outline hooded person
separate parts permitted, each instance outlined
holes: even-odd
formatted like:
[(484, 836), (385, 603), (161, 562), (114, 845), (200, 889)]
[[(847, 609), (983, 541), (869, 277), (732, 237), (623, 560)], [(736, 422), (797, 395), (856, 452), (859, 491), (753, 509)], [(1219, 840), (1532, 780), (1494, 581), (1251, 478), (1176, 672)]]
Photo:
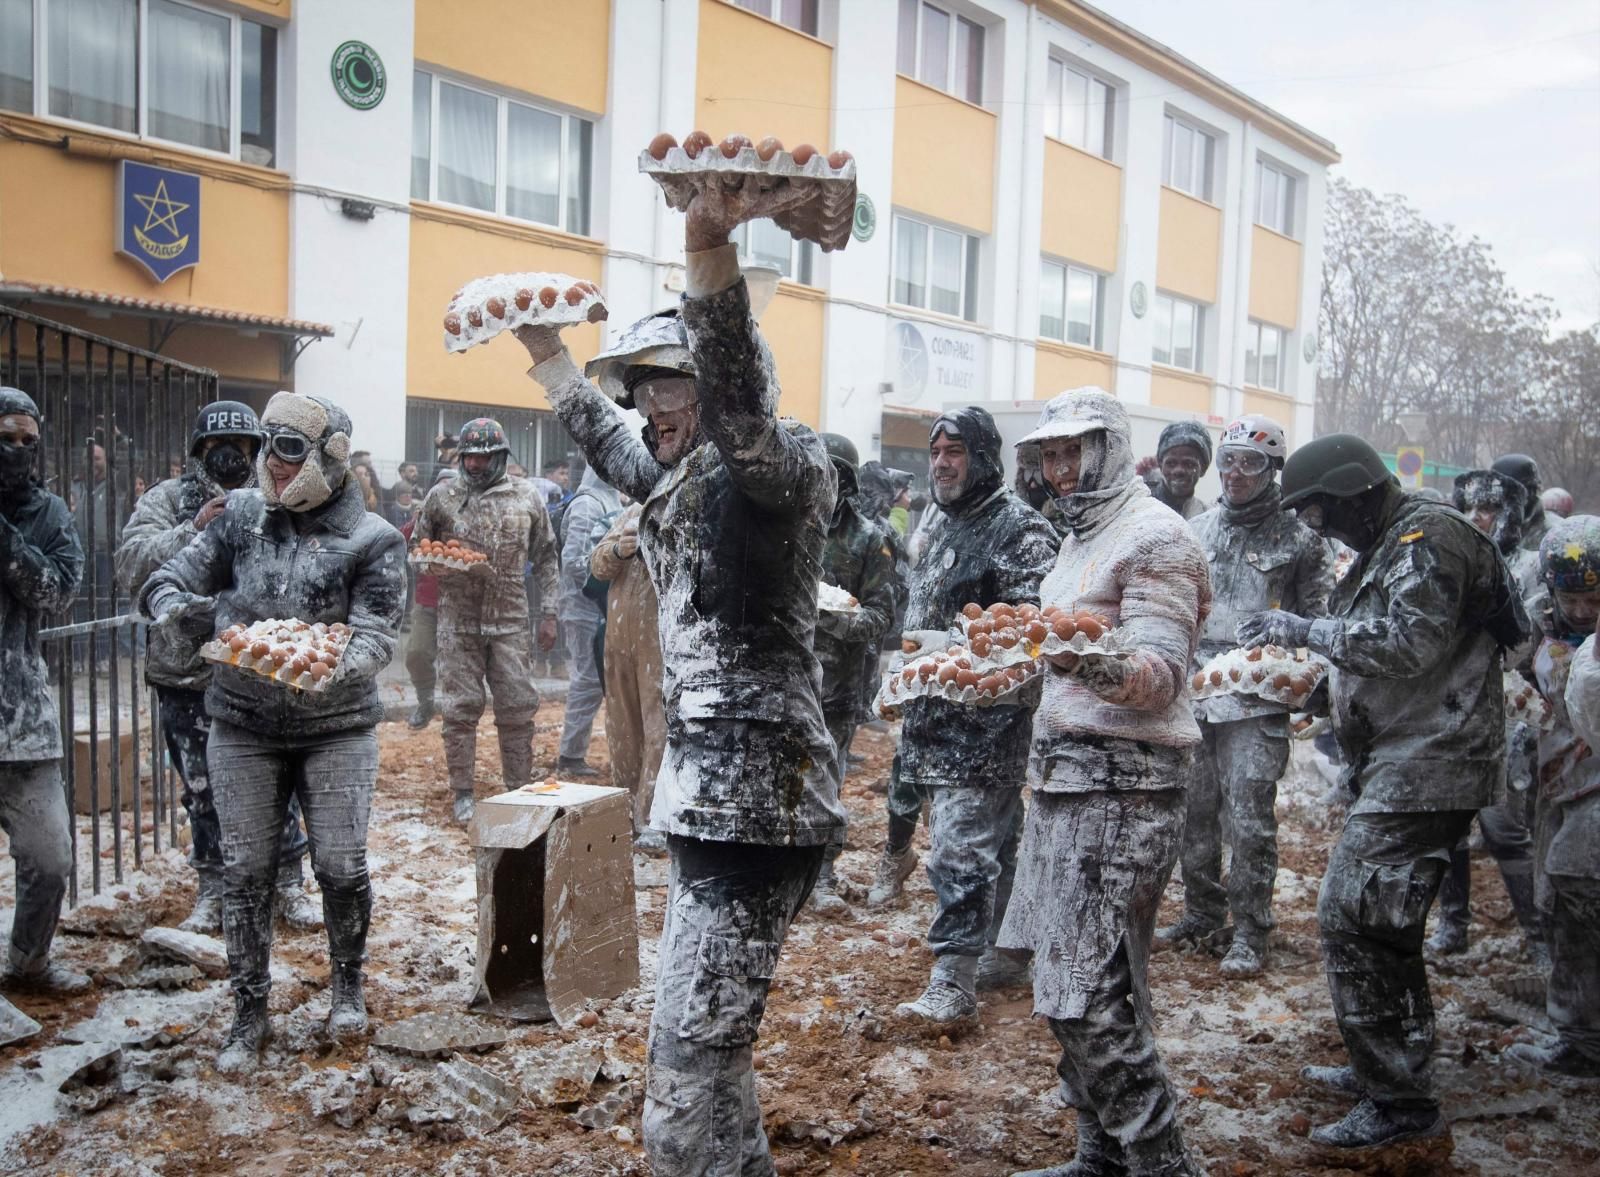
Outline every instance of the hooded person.
[(1357, 796), (1330, 857), (1317, 906), (1333, 1008), (1350, 1060), (1349, 1066), (1304, 1068), (1304, 1079), (1359, 1100), (1347, 1117), (1313, 1131), (1314, 1142), (1344, 1149), (1449, 1137), (1430, 1079), (1435, 1024), (1421, 944), (1425, 919), (1454, 849), (1477, 811), (1492, 803), (1503, 785), (1506, 758), (1502, 654), (1524, 643), (1530, 627), (1514, 581), (1491, 541), (1453, 508), (1403, 492), (1372, 445), (1349, 434), (1317, 437), (1287, 459), (1282, 505), (1298, 510), (1301, 521), (1351, 547), (1358, 556), (1329, 599), (1329, 617), (1312, 619), (1283, 610), (1266, 610), (1238, 624), (1240, 644), (1304, 647), (1332, 663), (1328, 678), (1333, 726), (1343, 753), (1344, 781)]
[[(929, 807), (930, 848), (927, 872), (937, 898), (927, 940), (936, 960), (923, 995), (895, 1009), (902, 1020), (955, 1027), (976, 1019), (976, 989), (1026, 982), (1026, 962), (994, 951), (994, 941), (1009, 900), (1017, 843), (1022, 827), (1022, 787), (1037, 687), (1028, 687), (992, 707), (980, 709), (940, 699), (912, 699), (905, 705), (899, 751), (891, 767), (886, 842), (867, 902), (879, 907), (898, 897), (917, 860), (911, 842), (924, 801)], [(906, 631), (948, 631), (966, 604), (1039, 604), (1039, 583), (1054, 558), (1057, 540), (1049, 525), (1005, 486), (999, 433), (988, 411), (973, 406), (944, 413), (930, 429), (930, 483), (937, 508), (944, 518), (911, 578)]]
[[(611, 351), (591, 362), (601, 387), (584, 380), (554, 330), (535, 326), (516, 329), (534, 362), (532, 373), (575, 442), (606, 482), (642, 504), (638, 545), (659, 595), (666, 746), (655, 788), (651, 825), (666, 835), (670, 867), (642, 1115), (644, 1145), (652, 1171), (660, 1175), (773, 1171), (756, 1092), (752, 1050), (787, 930), (816, 880), (827, 845), (845, 825), (836, 792), (833, 745), (819, 699), (821, 675), (814, 648), (821, 561), (835, 504), (836, 475), (822, 442), (809, 427), (778, 416), (779, 384), (730, 236), (736, 225), (776, 214), (792, 204), (796, 191), (781, 183), (771, 191), (715, 186), (696, 190), (686, 210), (686, 290), (678, 309), (634, 324)], [(641, 440), (612, 399), (624, 396), (648, 419)]]
[(83, 992), (92, 984), (90, 977), (49, 958), (72, 865), (71, 827), (60, 770), (62, 741), (57, 708), (39, 635), (44, 624), (73, 601), (82, 577), (84, 555), (66, 503), (44, 489), (37, 475), (42, 445), (40, 411), (23, 390), (0, 386), (0, 568), (0, 678), (6, 685), (0, 693), (0, 817), (15, 864), (16, 891), (8, 960), (0, 986), (13, 991)]
[(1509, 453), (1497, 457), (1491, 464), (1491, 470), (1506, 475), (1520, 483), (1525, 491), (1522, 547), (1536, 553), (1550, 522), (1546, 516), (1542, 495), (1542, 481), (1537, 461), (1526, 454)]
[[(1232, 915), (1233, 937), (1219, 972), (1229, 978), (1256, 977), (1266, 966), (1268, 938), (1273, 927), (1272, 898), (1278, 862), (1275, 794), (1289, 757), (1288, 709), (1248, 695), (1223, 695), (1204, 702), (1193, 777), (1187, 793), (1182, 855), (1185, 902), (1183, 918), (1157, 935), (1163, 941), (1203, 939), (1220, 932)], [(1284, 608), (1309, 617), (1323, 616), (1333, 583), (1332, 562), (1325, 542), (1282, 507), (1277, 476), (1288, 454), (1282, 425), (1260, 414), (1246, 414), (1223, 429), (1216, 457), (1222, 492), (1218, 505), (1190, 521), (1206, 556), (1214, 605), (1201, 633), (1194, 670), (1217, 655), (1236, 648), (1235, 629), (1241, 619), (1268, 608)], [(1226, 887), (1221, 876), (1224, 823), (1233, 854)]]
[[(251, 407), (236, 401), (217, 401), (200, 408), (192, 429), (189, 455), (183, 475), (157, 484), (137, 501), (115, 554), (115, 573), (132, 600), (137, 600), (148, 578), (221, 515), (230, 491), (257, 487), (256, 462), (261, 445), (261, 424)], [(203, 702), (212, 667), (199, 656), (199, 647), (212, 636), (214, 617), (198, 609), (180, 626), (147, 629), (145, 679), (156, 691), (162, 735), (182, 784), (181, 801), (187, 813), (192, 837), (189, 859), (197, 874), (197, 902), (179, 929), (213, 936), (221, 931), (224, 887), (221, 830), (207, 768), (206, 751), (210, 722)], [(302, 885), (302, 864), (307, 847), (297, 799), (291, 797), (280, 838), (275, 903), (280, 919), (293, 930), (308, 931), (322, 927), (320, 915)]]
[(1042, 604), (1106, 616), (1123, 653), (1050, 656), (1033, 725), (1027, 777), (1033, 791), (1000, 947), (1033, 952), (1034, 1013), (1046, 1019), (1063, 1053), (1057, 1068), (1062, 1099), (1078, 1110), (1078, 1157), (1068, 1165), (1034, 1172), (1033, 1177), (1067, 1173), (1199, 1175), (1185, 1147), (1177, 1119), (1177, 1098), (1157, 1052), (1147, 981), (1147, 965), (1157, 908), (1179, 850), (1193, 748), (1201, 741), (1187, 695), (1189, 669), (1210, 604), (1205, 553), (1182, 518), (1155, 501), (1135, 472), (1129, 420), (1121, 402), (1097, 387), (1062, 392), (1045, 406), (1038, 428), (1022, 440), (1039, 446), (1042, 476), (1054, 494), (1066, 535), (1039, 591)]
[(1196, 485), (1210, 467), (1213, 455), (1212, 440), (1208, 430), (1200, 422), (1184, 420), (1171, 423), (1162, 430), (1158, 442), (1155, 465), (1144, 477), (1153, 498), (1187, 518), (1194, 518), (1208, 508), (1195, 494)]
[(313, 871), (320, 885), (331, 968), (329, 1034), (336, 1038), (363, 1032), (367, 1024), (362, 971), (372, 902), (366, 855), (367, 822), (378, 768), (377, 725), (385, 716), (376, 678), (393, 656), (405, 597), (404, 540), (388, 522), (366, 510), (362, 488), (347, 470), (352, 425), (345, 411), (321, 397), (278, 391), (261, 415), (264, 442), (255, 462), (259, 486), (230, 492), (221, 514), (145, 582), (139, 605), (164, 633), (181, 632), (209, 611), (214, 634), (274, 618), (348, 626), (349, 638), (326, 689), (297, 691), (245, 668), (216, 665), (204, 696), (211, 722), (206, 760), (222, 831), (225, 892), (224, 930), (236, 1014), (216, 1064), (221, 1072), (253, 1071), (267, 1037), (274, 880), (288, 801), (298, 798), (309, 837)]
[(531, 630), (525, 570), (531, 563), (542, 611), (537, 638), (538, 648), (548, 651), (556, 645), (558, 599), (558, 553), (549, 514), (538, 490), (527, 480), (507, 475), (510, 447), (501, 424), (487, 417), (466, 422), (459, 433), (459, 476), (436, 484), (423, 503), (414, 532), (415, 542), (458, 540), (464, 547), (487, 556), (487, 560), (466, 571), (439, 571), (437, 620), (439, 705), (443, 745), (456, 822), (464, 825), (472, 819), (475, 802), (477, 728), (488, 698), (492, 698), (504, 789), (517, 789), (533, 780), (535, 716), (541, 699), (534, 683), (534, 635)]
[(600, 667), (596, 664), (595, 643), (604, 614), (602, 605), (584, 594), (593, 547), (609, 522), (623, 509), (619, 494), (591, 467), (585, 470), (579, 486), (562, 512), (556, 542), (560, 551), (558, 616), (570, 674), (556, 772), (563, 777), (595, 777), (600, 774), (586, 761), (595, 716), (605, 696)]

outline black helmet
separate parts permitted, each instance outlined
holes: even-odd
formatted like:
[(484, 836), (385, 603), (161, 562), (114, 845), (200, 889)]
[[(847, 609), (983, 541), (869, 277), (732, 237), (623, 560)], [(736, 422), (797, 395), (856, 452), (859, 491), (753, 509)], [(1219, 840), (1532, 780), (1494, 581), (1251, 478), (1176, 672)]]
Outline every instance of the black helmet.
[(197, 414), (191, 435), (190, 456), (197, 456), (203, 442), (210, 437), (237, 436), (249, 437), (259, 445), (262, 429), (256, 412), (247, 405), (237, 401), (225, 400), (207, 404)]
[(38, 407), (31, 397), (19, 388), (8, 386), (0, 386), (0, 416), (19, 414), (29, 416), (37, 423), (43, 423)]
[(1349, 434), (1329, 434), (1315, 439), (1291, 454), (1285, 462), (1282, 479), (1282, 507), (1292, 508), (1311, 495), (1321, 494), (1336, 498), (1350, 498), (1361, 494), (1393, 478), (1375, 449), (1363, 439)]
[(1519, 453), (1508, 453), (1496, 458), (1490, 467), (1494, 471), (1511, 477), (1521, 484), (1529, 493), (1529, 498), (1537, 498), (1541, 490), (1540, 475), (1537, 463), (1531, 456)]
[(846, 464), (853, 470), (859, 468), (859, 457), (857, 449), (853, 442), (845, 436), (835, 433), (821, 433), (820, 437), (830, 458), (837, 462)]

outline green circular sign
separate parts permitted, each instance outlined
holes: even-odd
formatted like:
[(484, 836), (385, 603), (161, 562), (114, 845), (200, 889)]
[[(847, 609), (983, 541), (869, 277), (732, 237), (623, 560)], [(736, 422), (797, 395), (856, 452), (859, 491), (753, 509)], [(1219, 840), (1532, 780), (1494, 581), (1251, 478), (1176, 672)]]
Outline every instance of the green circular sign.
[(864, 193), (858, 193), (853, 215), (852, 234), (859, 241), (866, 242), (873, 237), (876, 227), (876, 210), (871, 198)]
[(380, 57), (368, 44), (352, 40), (343, 43), (335, 50), (331, 63), (332, 80), (336, 91), (346, 104), (357, 110), (370, 110), (381, 102), (386, 90), (386, 72)]

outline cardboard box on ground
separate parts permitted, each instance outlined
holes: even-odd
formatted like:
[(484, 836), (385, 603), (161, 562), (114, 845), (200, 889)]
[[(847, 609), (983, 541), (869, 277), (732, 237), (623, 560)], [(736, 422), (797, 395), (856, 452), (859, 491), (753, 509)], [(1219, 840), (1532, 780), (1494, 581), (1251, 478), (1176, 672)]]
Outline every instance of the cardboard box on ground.
[(478, 801), (470, 833), (476, 851), (478, 930), (473, 1007), (520, 1020), (554, 1020), (565, 1027), (578, 1017), (590, 1000), (614, 997), (638, 985), (639, 967), (632, 856), (631, 797), (624, 789), (565, 783), (531, 787)]
[[(73, 732), (71, 753), (72, 759), (74, 810), (78, 815), (88, 815), (94, 810), (91, 801), (91, 770), (97, 760), (98, 811), (105, 812), (112, 809), (113, 742), (107, 724), (103, 722), (93, 737), (85, 727)], [(151, 813), (150, 764), (134, 764), (134, 740), (126, 721), (118, 734), (116, 762), (120, 772), (120, 809), (131, 812), (133, 808), (134, 781), (137, 776), (143, 780), (143, 807), (146, 815)], [(150, 733), (146, 720), (141, 719), (142, 750), (148, 758)]]

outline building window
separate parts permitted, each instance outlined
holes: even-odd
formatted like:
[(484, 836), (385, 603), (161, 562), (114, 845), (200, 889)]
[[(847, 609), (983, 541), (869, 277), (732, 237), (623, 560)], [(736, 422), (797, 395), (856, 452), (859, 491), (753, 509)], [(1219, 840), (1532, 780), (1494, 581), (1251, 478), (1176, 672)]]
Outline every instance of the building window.
[(1197, 372), (1202, 368), (1201, 342), (1203, 330), (1204, 305), (1186, 299), (1157, 292), (1153, 301), (1153, 345), (1152, 358), (1155, 363)]
[(818, 0), (733, 0), (737, 6), (773, 20), (795, 30), (813, 36), (818, 34)]
[(1256, 222), (1285, 236), (1294, 236), (1296, 181), (1292, 174), (1265, 160), (1258, 159), (1256, 166), (1257, 198)]
[(1282, 329), (1252, 320), (1247, 324), (1244, 383), (1255, 387), (1282, 392), (1284, 376), (1282, 357), (1285, 353), (1285, 333)]
[(976, 321), (978, 238), (897, 215), (893, 219), (893, 268), (891, 302)]
[(897, 71), (974, 104), (981, 104), (983, 99), (984, 27), (926, 0), (900, 0), (897, 59)]
[(1105, 282), (1102, 275), (1090, 270), (1045, 260), (1042, 264), (1039, 333), (1041, 337), (1099, 350), (1102, 346), (1103, 292)]
[(1215, 136), (1169, 113), (1164, 121), (1164, 155), (1163, 184), (1209, 202), (1212, 198), (1212, 181), (1215, 153)]
[(737, 247), (742, 263), (776, 267), (784, 278), (806, 285), (812, 285), (813, 243), (797, 240), (770, 219), (764, 218), (736, 226), (730, 238)]
[(276, 147), (277, 50), (276, 28), (183, 0), (0, 0), (0, 108), (44, 115), (236, 157), (250, 163), (272, 166)]
[(419, 70), (414, 73), (411, 198), (440, 201), (584, 234), (588, 231), (594, 126), (587, 120), (501, 96)]
[(1106, 160), (1112, 157), (1115, 89), (1113, 85), (1051, 57), (1047, 67), (1047, 96), (1045, 112), (1046, 134)]

